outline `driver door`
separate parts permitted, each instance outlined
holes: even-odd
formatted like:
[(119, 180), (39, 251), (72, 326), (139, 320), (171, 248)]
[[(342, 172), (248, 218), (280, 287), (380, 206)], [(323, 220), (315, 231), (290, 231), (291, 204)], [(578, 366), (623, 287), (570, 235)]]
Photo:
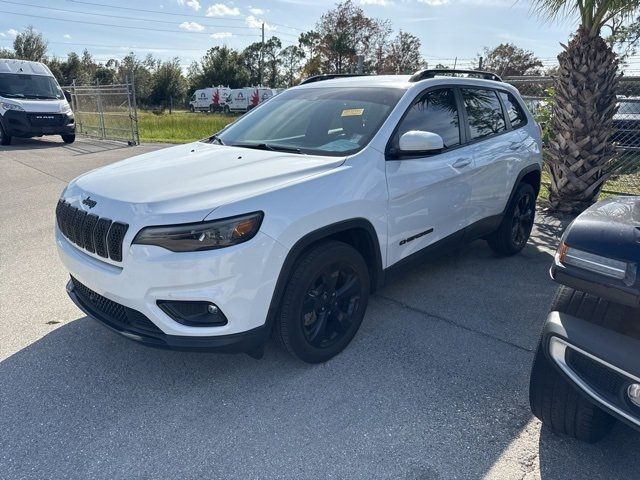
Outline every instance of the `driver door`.
[[(471, 193), (471, 178), (474, 167), (472, 151), (464, 145), (466, 133), (462, 125), (462, 117), (459, 98), (453, 88), (438, 88), (419, 95), (401, 121), (392, 139), (387, 153), (386, 170), (389, 197), (388, 220), (389, 239), (387, 265), (391, 265), (443, 239), (448, 239), (457, 242), (468, 222)], [(404, 154), (398, 149), (400, 135), (412, 130), (418, 130), (436, 133), (443, 138), (444, 150), (431, 154)]]

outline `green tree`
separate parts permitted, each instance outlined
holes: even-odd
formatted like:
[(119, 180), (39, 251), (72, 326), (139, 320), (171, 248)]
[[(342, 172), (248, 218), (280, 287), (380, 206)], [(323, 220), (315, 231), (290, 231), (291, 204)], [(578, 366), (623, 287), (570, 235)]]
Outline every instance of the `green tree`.
[(271, 87), (275, 87), (278, 85), (279, 69), (281, 64), (281, 60), (279, 54), (282, 47), (282, 43), (278, 37), (273, 36), (265, 42), (263, 50), (263, 71), (262, 82), (267, 84)]
[(30, 25), (17, 35), (13, 42), (14, 54), (16, 58), (33, 61), (41, 61), (45, 59), (48, 45), (41, 33), (36, 32), (34, 28)]
[(299, 46), (291, 45), (280, 51), (280, 61), (283, 68), (283, 75), (285, 83), (289, 88), (293, 85), (299, 74), (302, 63), (305, 57), (304, 51)]
[(396, 74), (410, 74), (414, 73), (424, 65), (424, 61), (420, 53), (421, 47), (421, 42), (419, 38), (411, 34), (401, 30), (394, 40), (390, 44), (387, 58), (385, 59), (384, 70), (386, 72)]
[(202, 59), (198, 67), (196, 76), (191, 78), (191, 83), (192, 89), (221, 85), (228, 86), (232, 88), (238, 88), (246, 86), (249, 80), (249, 75), (242, 63), (242, 55), (237, 51), (226, 46), (215, 46), (208, 50)]
[(159, 63), (157, 68), (153, 73), (151, 80), (151, 91), (149, 97), (149, 102), (154, 105), (158, 105), (167, 106), (171, 104), (175, 105), (183, 101), (186, 90), (186, 82), (181, 69), (179, 58), (175, 58), (172, 60)]
[(640, 4), (639, 0), (533, 0), (532, 7), (543, 17), (553, 19), (567, 16), (577, 18), (579, 22), (578, 29), (558, 57), (559, 66), (558, 73), (554, 78), (555, 95), (551, 121), (549, 160), (551, 183), (549, 200), (553, 211), (576, 213), (582, 211), (596, 200), (604, 183), (608, 177), (607, 169), (616, 153), (610, 139), (613, 130), (613, 116), (616, 110), (616, 91), (619, 79), (618, 60), (611, 47), (601, 36), (602, 29), (609, 22), (630, 17), (637, 13)]
[(503, 43), (493, 48), (485, 47), (483, 54), (478, 56), (478, 64), (480, 56), (483, 59), (482, 70), (493, 72), (500, 76), (511, 76), (540, 75), (544, 64), (530, 51), (522, 49), (511, 43)]
[(256, 42), (251, 44), (242, 51), (242, 63), (248, 74), (248, 83), (252, 85), (257, 85), (260, 81), (260, 72), (261, 62), (262, 46), (262, 42)]

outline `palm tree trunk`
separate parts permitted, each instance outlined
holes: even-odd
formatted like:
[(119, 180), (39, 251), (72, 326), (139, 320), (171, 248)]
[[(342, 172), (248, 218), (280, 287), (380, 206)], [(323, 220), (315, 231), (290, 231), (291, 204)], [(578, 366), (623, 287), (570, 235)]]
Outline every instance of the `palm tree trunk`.
[(565, 213), (579, 213), (595, 202), (607, 177), (607, 167), (615, 156), (615, 150), (610, 140), (613, 130), (612, 121), (616, 108), (616, 91), (619, 78), (617, 57), (601, 37), (580, 26), (573, 38), (558, 57), (559, 70), (554, 82), (555, 90), (548, 161), (551, 176), (550, 201), (552, 210)]

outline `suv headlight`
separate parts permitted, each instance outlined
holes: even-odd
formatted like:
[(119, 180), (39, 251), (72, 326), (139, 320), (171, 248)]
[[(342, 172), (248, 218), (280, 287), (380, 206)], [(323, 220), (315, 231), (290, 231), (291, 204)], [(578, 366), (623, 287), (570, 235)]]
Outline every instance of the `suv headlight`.
[(10, 103), (6, 103), (2, 102), (4, 103), (0, 103), (0, 106), (5, 110), (24, 111), (24, 110), (21, 106), (14, 104)]
[(264, 215), (263, 212), (255, 212), (248, 214), (224, 219), (180, 225), (149, 227), (142, 229), (133, 240), (133, 244), (156, 245), (175, 252), (188, 252), (209, 250), (222, 248), (246, 242), (256, 235), (260, 227)]
[(629, 263), (595, 254), (574, 248), (562, 243), (558, 249), (556, 256), (556, 261), (564, 265), (568, 265), (572, 266), (608, 277), (623, 281), (627, 285), (631, 285), (635, 282), (637, 269), (635, 263)]

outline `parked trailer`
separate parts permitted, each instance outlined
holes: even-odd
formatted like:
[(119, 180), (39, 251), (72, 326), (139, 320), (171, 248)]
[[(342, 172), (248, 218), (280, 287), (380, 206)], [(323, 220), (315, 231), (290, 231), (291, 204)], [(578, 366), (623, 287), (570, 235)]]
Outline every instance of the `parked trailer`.
[(226, 104), (226, 100), (232, 90), (226, 87), (218, 86), (220, 87), (214, 87), (196, 90), (192, 96), (191, 100), (189, 104), (191, 112), (200, 111), (208, 111), (212, 112), (223, 111)]

